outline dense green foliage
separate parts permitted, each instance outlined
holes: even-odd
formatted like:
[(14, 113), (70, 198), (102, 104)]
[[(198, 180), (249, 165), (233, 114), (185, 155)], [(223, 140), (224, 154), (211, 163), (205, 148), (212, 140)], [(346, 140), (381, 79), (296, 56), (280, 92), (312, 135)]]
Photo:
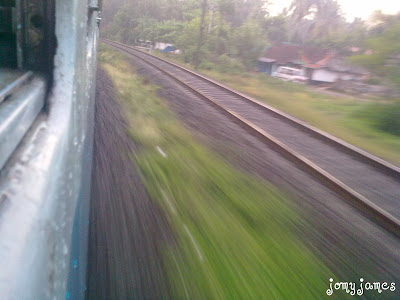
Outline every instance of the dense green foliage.
[(400, 85), (400, 56), (395, 61), (391, 61), (391, 58), (400, 55), (400, 14), (393, 16), (378, 14), (374, 18), (378, 18), (376, 26), (371, 30), (368, 38), (364, 42), (365, 47), (369, 49), (369, 53), (354, 56), (349, 58), (352, 62), (366, 67), (380, 77), (389, 79), (399, 85)]
[(364, 109), (358, 112), (357, 112), (356, 116), (360, 117), (371, 122), (374, 127), (378, 128), (383, 131), (390, 133), (394, 135), (400, 136), (400, 102), (387, 105), (379, 105), (373, 104), (368, 106)]
[[(267, 13), (264, 6), (267, 2), (263, 0), (241, 1), (222, 0), (217, 3), (210, 3), (190, 0), (180, 1), (176, 0), (169, 1), (153, 0), (151, 1), (129, 1), (121, 2), (122, 6), (115, 14), (111, 22), (107, 24), (103, 32), (104, 36), (119, 40), (123, 42), (133, 44), (139, 40), (147, 40), (172, 43), (182, 50), (186, 61), (192, 63), (198, 58), (199, 64), (208, 65), (228, 63), (228, 69), (240, 70), (254, 65), (258, 56), (268, 43), (263, 26), (263, 21)], [(202, 13), (202, 3), (206, 10), (203, 20)], [(203, 26), (204, 34), (199, 30)]]
[[(267, 46), (279, 42), (290, 42), (331, 48), (346, 56), (353, 56), (352, 61), (381, 73), (387, 72), (386, 68), (382, 68), (387, 57), (400, 52), (400, 15), (386, 15), (376, 11), (368, 23), (358, 18), (351, 22), (346, 21), (340, 6), (335, 0), (293, 0), (290, 6), (277, 16), (269, 16), (269, 0), (105, 0), (105, 24), (102, 34), (107, 37), (131, 44), (143, 40), (172, 43), (184, 52), (185, 61), (194, 65), (208, 68), (224, 63), (234, 67), (222, 68), (228, 71), (240, 71), (244, 68), (250, 69), (255, 66), (256, 60)], [(349, 50), (355, 47), (360, 48), (355, 54)], [(396, 70), (389, 70), (390, 75), (396, 75)], [(370, 50), (369, 54), (364, 54), (366, 50)]]

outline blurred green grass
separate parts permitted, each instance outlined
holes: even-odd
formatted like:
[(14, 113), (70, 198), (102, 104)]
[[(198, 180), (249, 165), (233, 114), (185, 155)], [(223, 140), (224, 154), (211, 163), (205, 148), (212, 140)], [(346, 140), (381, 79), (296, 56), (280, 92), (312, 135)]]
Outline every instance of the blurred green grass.
[[(294, 233), (297, 226), (305, 226), (291, 206), (287, 196), (266, 182), (234, 169), (219, 159), (211, 152), (195, 141), (188, 131), (184, 129), (174, 115), (157, 96), (157, 88), (136, 74), (123, 55), (101, 45), (99, 60), (112, 79), (123, 107), (123, 112), (129, 124), (131, 136), (141, 147), (135, 158), (143, 173), (147, 190), (163, 209), (174, 231), (175, 242), (164, 246), (164, 264), (172, 289), (173, 299), (318, 299), (324, 296), (332, 273), (324, 265), (301, 241)], [(163, 150), (168, 157), (162, 156), (157, 147)]]

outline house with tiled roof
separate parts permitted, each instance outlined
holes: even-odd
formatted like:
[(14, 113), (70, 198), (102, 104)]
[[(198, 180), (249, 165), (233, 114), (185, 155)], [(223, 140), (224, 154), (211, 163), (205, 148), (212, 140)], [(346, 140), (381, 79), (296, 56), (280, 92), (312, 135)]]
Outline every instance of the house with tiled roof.
[(368, 75), (368, 72), (362, 68), (351, 65), (342, 58), (337, 55), (334, 50), (323, 48), (313, 47), (290, 44), (282, 44), (269, 47), (258, 60), (258, 70), (269, 75), (273, 75), (279, 66), (283, 66), (296, 68), (304, 70), (311, 83), (332, 83), (341, 80), (359, 80)]

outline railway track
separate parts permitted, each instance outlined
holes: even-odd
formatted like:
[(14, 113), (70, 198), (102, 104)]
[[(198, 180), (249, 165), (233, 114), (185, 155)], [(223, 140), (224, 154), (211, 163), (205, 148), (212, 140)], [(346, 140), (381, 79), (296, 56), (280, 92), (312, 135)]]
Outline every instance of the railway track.
[(379, 224), (393, 234), (400, 238), (400, 168), (389, 163), (339, 139), (315, 128), (242, 93), (233, 90), (219, 83), (178, 65), (138, 50), (130, 46), (108, 40), (102, 40), (108, 44), (137, 57), (166, 74), (232, 118), (251, 133), (257, 136), (286, 158), (311, 175), (335, 192), (361, 210), (366, 216)]

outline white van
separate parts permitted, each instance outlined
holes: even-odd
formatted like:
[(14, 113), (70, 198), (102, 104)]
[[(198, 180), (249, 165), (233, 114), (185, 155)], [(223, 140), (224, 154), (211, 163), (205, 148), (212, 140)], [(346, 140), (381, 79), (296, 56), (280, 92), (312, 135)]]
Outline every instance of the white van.
[(306, 83), (309, 79), (309, 78), (305, 76), (305, 74), (304, 70), (288, 67), (284, 67), (282, 66), (277, 68), (277, 70), (272, 76), (286, 81), (290, 81), (300, 83)]

